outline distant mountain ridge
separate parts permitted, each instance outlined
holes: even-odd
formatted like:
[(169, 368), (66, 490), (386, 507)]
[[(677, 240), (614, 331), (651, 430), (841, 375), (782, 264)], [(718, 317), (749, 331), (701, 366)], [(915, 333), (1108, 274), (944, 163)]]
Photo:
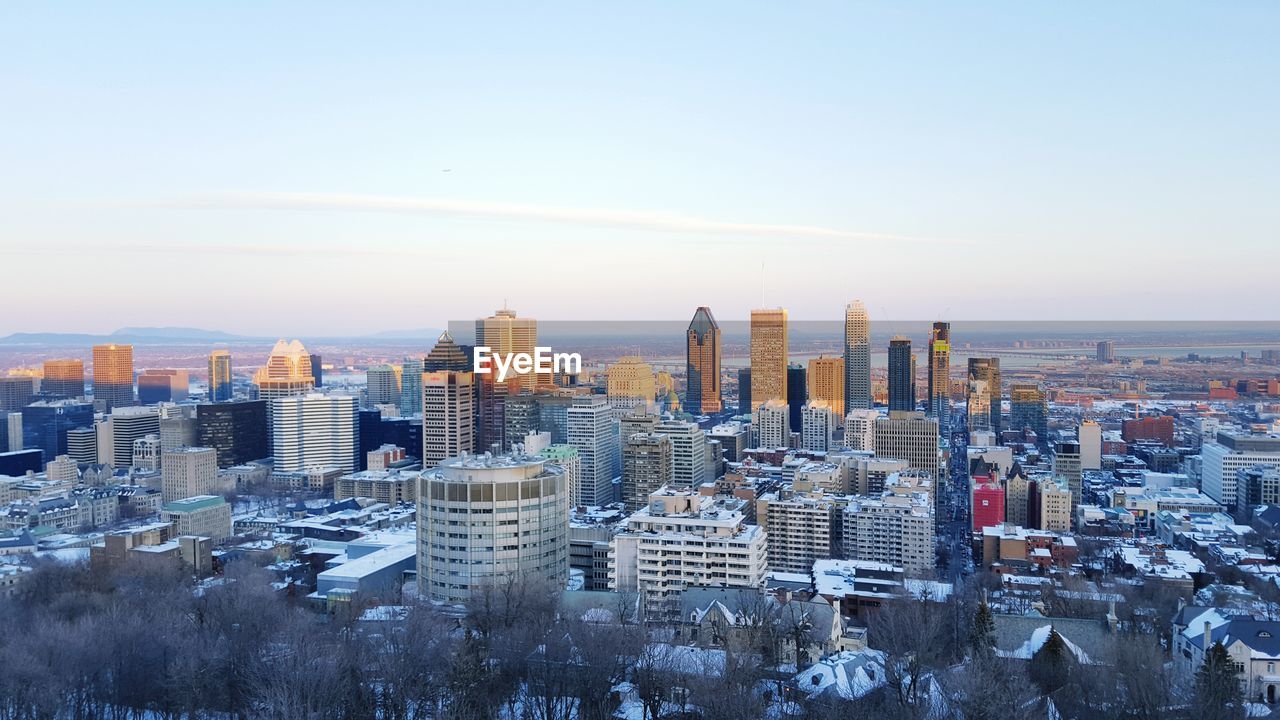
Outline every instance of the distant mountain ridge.
[[(173, 344), (250, 343), (274, 343), (279, 337), (240, 335), (217, 330), (183, 327), (123, 327), (109, 334), (69, 333), (43, 333), (21, 332), (0, 337), (0, 346), (26, 345), (69, 346), (108, 343), (126, 343), (146, 345)], [(425, 328), (386, 331), (372, 334), (353, 336), (331, 336), (335, 339), (361, 339), (380, 340), (436, 338), (442, 331), (438, 329)], [(305, 339), (326, 339), (321, 337), (301, 336)]]

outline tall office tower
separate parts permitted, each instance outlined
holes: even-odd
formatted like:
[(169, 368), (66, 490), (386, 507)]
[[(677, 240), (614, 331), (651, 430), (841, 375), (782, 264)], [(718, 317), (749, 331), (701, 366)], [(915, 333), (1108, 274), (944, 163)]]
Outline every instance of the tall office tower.
[(657, 391), (653, 368), (638, 356), (623, 356), (606, 369), (606, 393), (609, 403), (613, 407), (621, 409), (642, 408), (647, 409), (653, 408)]
[(887, 418), (878, 418), (875, 427), (875, 451), (878, 456), (906, 460), (910, 468), (927, 472), (936, 478), (939, 470), (939, 426), (937, 421), (919, 412), (891, 411)]
[(653, 432), (666, 435), (672, 442), (673, 468), (672, 482), (677, 486), (696, 488), (705, 482), (716, 479), (708, 476), (707, 465), (707, 436), (696, 423), (676, 420), (665, 420), (656, 425)]
[[(496, 374), (478, 374), (474, 376), (476, 402), (475, 407), (476, 429), (475, 444), (478, 452), (499, 452), (510, 446), (506, 434), (506, 406), (520, 391), (518, 384), (496, 382)], [(518, 441), (520, 436), (511, 438), (510, 442)]]
[(1081, 447), (1078, 442), (1058, 442), (1055, 446), (1055, 450), (1053, 462), (1053, 473), (1055, 477), (1062, 480), (1066, 483), (1071, 495), (1070, 502), (1070, 516), (1074, 517), (1076, 509), (1081, 501), (1082, 485), (1082, 468)]
[(915, 385), (916, 367), (910, 339), (900, 336), (896, 336), (890, 340), (888, 355), (888, 406), (890, 411), (914, 411), (916, 407), (916, 394)]
[(275, 472), (297, 472), (312, 468), (330, 466), (349, 473), (359, 469), (360, 462), (358, 437), (359, 433), (358, 402), (356, 396), (309, 394), (277, 398), (271, 401), (271, 431), (273, 440), (274, 468)]
[(1047, 440), (1048, 403), (1045, 392), (1036, 383), (1013, 383), (1010, 387), (1010, 429), (1017, 431), (1031, 430), (1035, 432), (1041, 444)]
[(270, 401), (275, 399), (308, 393), (316, 387), (311, 358), (299, 340), (288, 342), (280, 339), (272, 349), (266, 365), (262, 367), (255, 373), (254, 382), (259, 388), (259, 399)]
[(35, 385), (34, 378), (27, 376), (0, 376), (0, 412), (12, 412), (20, 410), (35, 399)]
[[(106, 425), (105, 434), (99, 433), (99, 462), (111, 465), (116, 468), (125, 468), (132, 465), (134, 442), (149, 435), (159, 436), (159, 415), (155, 407), (137, 407), (117, 406), (106, 421), (100, 425)], [(104, 443), (103, 439), (110, 439), (109, 443)]]
[(85, 395), (85, 378), (83, 361), (78, 359), (54, 359), (43, 362), (43, 379), (41, 385), (41, 393), (51, 399), (76, 399)]
[(187, 399), (189, 392), (189, 376), (187, 371), (171, 369), (146, 369), (137, 378), (138, 388), (137, 392), (139, 404), (151, 405), (163, 402), (181, 402)]
[(661, 419), (657, 414), (633, 412), (622, 417), (619, 421), (620, 437), (624, 440), (634, 434), (641, 433), (653, 433)]
[[(568, 499), (571, 503), (575, 496), (580, 479), (581, 469), (581, 460), (576, 449), (566, 444), (552, 444), (540, 449), (535, 453), (525, 453), (529, 454), (535, 454), (545, 460), (548, 465), (559, 466), (564, 472)], [(548, 433), (538, 433), (544, 436)]]
[(846, 411), (846, 360), (842, 358), (819, 357), (809, 360), (807, 372), (807, 393), (809, 402), (825, 402), (837, 422), (843, 421)]
[(1101, 427), (1097, 422), (1090, 420), (1084, 420), (1080, 425), (1077, 432), (1077, 436), (1080, 446), (1081, 468), (1085, 470), (1101, 470), (1101, 460), (1102, 434)]
[[(1003, 430), (1001, 413), (1002, 393), (1000, 363), (999, 357), (971, 357), (968, 361), (968, 374), (967, 378), (970, 382), (977, 381), (982, 381), (986, 383), (986, 388), (989, 396), (985, 404), (989, 412), (989, 419), (984, 429), (990, 430), (998, 437)], [(970, 419), (972, 429), (973, 418)]]
[(869, 408), (873, 406), (871, 393), (870, 372), (870, 331), (868, 314), (861, 300), (855, 300), (846, 306), (844, 324), (844, 401), (841, 406), (832, 405), (837, 417), (843, 417), (845, 410)]
[(573, 499), (575, 504), (591, 506), (602, 505), (614, 501), (613, 481), (618, 475), (620, 460), (620, 449), (619, 436), (613, 411), (604, 395), (576, 396), (567, 413), (568, 444), (577, 449), (582, 462), (582, 473), (578, 497)]
[(807, 394), (807, 374), (803, 366), (797, 364), (787, 366), (787, 385), (786, 392), (789, 411), (789, 424), (791, 432), (798, 433), (802, 432), (802, 410), (808, 399)]
[(1109, 340), (1098, 341), (1096, 348), (1096, 361), (1099, 363), (1111, 363), (1115, 361), (1114, 341)]
[(232, 374), (232, 359), (228, 350), (216, 350), (210, 354), (208, 362), (209, 368), (208, 398), (210, 402), (221, 402), (228, 401), (233, 397)]
[(696, 310), (686, 333), (686, 380), (685, 409), (694, 415), (719, 413), (723, 408), (721, 396), (721, 331), (709, 308), (704, 306)]
[(430, 468), (449, 458), (475, 452), (474, 383), (474, 373), (451, 371), (426, 372), (422, 376), (422, 410), (423, 420), (422, 431), (423, 443), (421, 455), (424, 468)]
[(452, 604), (463, 603), (487, 586), (509, 582), (545, 582), (548, 587), (561, 587), (569, 580), (569, 491), (563, 469), (536, 456), (471, 456), (451, 459), (421, 473), (417, 493), (417, 571), (423, 597)]
[(67, 455), (78, 464), (91, 464), (96, 463), (98, 458), (97, 445), (97, 433), (93, 425), (69, 429), (66, 433)]
[(92, 350), (93, 358), (93, 391), (95, 402), (101, 405), (104, 411), (109, 411), (118, 406), (130, 406), (134, 404), (133, 345), (95, 345)]
[(751, 311), (750, 341), (751, 399), (753, 408), (771, 401), (788, 403), (788, 322), (787, 311), (783, 309), (761, 309)]
[(844, 442), (845, 446), (854, 450), (875, 452), (875, 425), (880, 415), (875, 409), (856, 409), (849, 412), (845, 419), (845, 427)]
[(438, 337), (437, 341), (425, 359), (423, 366), (423, 372), (435, 372), (444, 371), (467, 372), (472, 371), (472, 359), (462, 346), (456, 344), (451, 334), (446, 330)]
[(738, 373), (738, 394), (739, 398), (738, 411), (740, 415), (746, 415), (752, 413), (755, 408), (752, 402), (751, 391), (751, 371), (749, 367), (740, 369)]
[(323, 365), (322, 356), (318, 354), (308, 354), (315, 389), (323, 386)]
[(422, 387), (422, 376), (425, 371), (425, 358), (419, 358), (413, 359), (407, 358), (403, 360), (401, 379), (401, 389), (399, 404), (401, 415), (406, 417), (421, 413)]
[(1226, 431), (1219, 431), (1214, 439), (1202, 445), (1202, 491), (1210, 497), (1230, 509), (1237, 507), (1237, 489), (1240, 471), (1257, 466), (1280, 469), (1280, 436), (1257, 434), (1238, 434)]
[(215, 450), (220, 467), (225, 468), (271, 457), (268, 438), (270, 428), (267, 418), (267, 400), (240, 400), (197, 406), (196, 425), (196, 444), (201, 447), (207, 447)]
[(401, 393), (401, 368), (386, 364), (369, 367), (366, 373), (367, 383), (367, 399), (370, 406), (375, 405), (393, 403), (398, 405)]
[(163, 454), (161, 466), (162, 476), (162, 502), (167, 503), (190, 497), (213, 494), (217, 484), (218, 461), (216, 452), (213, 448), (185, 447)]
[(782, 402), (774, 400), (761, 404), (753, 415), (753, 421), (758, 433), (758, 447), (772, 449), (789, 446), (790, 435), (789, 416), (788, 406)]
[(835, 417), (831, 409), (825, 401), (807, 403), (802, 409), (802, 448), (806, 450), (825, 452), (831, 448)]
[(723, 459), (727, 462), (739, 462), (744, 458), (743, 452), (750, 446), (750, 433), (749, 426), (739, 421), (730, 421), (714, 426), (708, 434), (708, 441), (714, 441), (720, 443)]
[(948, 426), (950, 407), (950, 373), (949, 369), (950, 349), (950, 324), (946, 322), (935, 322), (932, 327), (928, 351), (928, 415), (938, 419), (940, 427), (944, 429)]
[[(42, 450), (44, 459), (53, 458), (69, 452), (68, 443), (68, 432), (76, 428), (91, 427), (94, 423), (94, 409), (92, 403), (73, 400), (36, 401), (22, 409), (23, 448), (28, 449), (36, 448)], [(86, 462), (96, 462), (96, 456)]]
[(644, 507), (650, 494), (671, 482), (674, 470), (672, 442), (668, 436), (656, 433), (634, 433), (625, 438), (622, 455), (623, 463), (621, 486), (621, 500), (628, 511), (634, 511)]
[(966, 403), (967, 429), (970, 434), (981, 432), (991, 432), (990, 392), (986, 380), (970, 379), (966, 384)]
[[(504, 357), (514, 353), (522, 353), (532, 355), (537, 344), (537, 321), (532, 318), (519, 318), (515, 310), (505, 308), (495, 311), (493, 316), (476, 320), (475, 331), (476, 346), (488, 347), (491, 355)], [(519, 375), (513, 374), (507, 377), (506, 383), (522, 388), (532, 389), (539, 386), (553, 386), (551, 373), (539, 374)], [(508, 395), (518, 394), (513, 389)]]

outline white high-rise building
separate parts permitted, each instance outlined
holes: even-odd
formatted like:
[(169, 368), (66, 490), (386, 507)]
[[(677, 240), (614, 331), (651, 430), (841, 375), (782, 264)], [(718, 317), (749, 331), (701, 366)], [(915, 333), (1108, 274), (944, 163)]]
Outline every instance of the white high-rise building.
[(834, 418), (830, 407), (824, 402), (806, 404), (802, 409), (802, 449), (813, 451), (827, 451), (831, 448), (834, 425)]
[(23, 449), (23, 444), (24, 438), (22, 420), (23, 417), (21, 412), (11, 412), (7, 414), (7, 439), (9, 451), (18, 451)]
[(892, 475), (887, 483), (885, 492), (878, 498), (855, 497), (844, 510), (843, 519), (845, 554), (850, 559), (877, 561), (901, 567), (910, 575), (931, 575), (935, 565), (935, 535), (932, 490), (910, 473)]
[(217, 490), (218, 472), (216, 450), (212, 448), (183, 447), (164, 453), (162, 464), (162, 502), (169, 503), (182, 499), (213, 494)]
[(707, 436), (696, 423), (676, 420), (667, 420), (657, 424), (652, 432), (665, 435), (670, 439), (672, 447), (673, 472), (671, 482), (677, 486), (695, 488), (713, 478), (709, 478), (706, 466), (707, 456)]
[(870, 334), (868, 314), (862, 301), (856, 299), (846, 306), (844, 330), (845, 390), (846, 395), (845, 410), (872, 408), (870, 374)]
[(815, 560), (831, 558), (839, 554), (840, 549), (832, 545), (833, 529), (838, 528), (845, 498), (835, 498), (819, 488), (794, 489), (787, 485), (778, 491), (766, 493), (756, 500), (756, 517), (761, 529), (766, 532), (768, 566), (771, 571), (810, 574)]
[(1248, 435), (1219, 431), (1214, 441), (1205, 443), (1202, 447), (1202, 491), (1228, 508), (1235, 508), (1237, 504), (1237, 493), (1238, 471), (1258, 465), (1280, 469), (1280, 435)]
[(875, 409), (858, 409), (848, 413), (845, 419), (844, 445), (850, 449), (875, 452), (875, 423), (881, 416)]
[(471, 372), (439, 371), (423, 373), (421, 377), (422, 397), (421, 406), (423, 418), (423, 444), (421, 455), (424, 468), (430, 468), (447, 458), (460, 456), (475, 451), (474, 376)]
[(575, 397), (567, 412), (567, 441), (578, 451), (582, 470), (578, 497), (574, 499), (576, 504), (591, 506), (606, 504), (615, 501), (613, 481), (619, 475), (620, 453), (619, 435), (614, 410), (603, 395)]
[(417, 494), (417, 561), (420, 592), (424, 598), (445, 603), (463, 603), (485, 587), (515, 577), (521, 582), (540, 580), (561, 588), (569, 578), (569, 498), (564, 469), (536, 456), (490, 456), (486, 454), (448, 459), (421, 474)]
[(1101, 470), (1102, 427), (1096, 422), (1091, 420), (1084, 420), (1078, 428), (1078, 438), (1080, 446), (1080, 461), (1082, 470)]
[(347, 473), (357, 471), (359, 462), (358, 431), (358, 404), (356, 396), (311, 394), (278, 398), (271, 401), (271, 432), (275, 473), (298, 472), (311, 468), (329, 466)]
[(130, 463), (131, 467), (142, 470), (155, 471), (160, 470), (162, 449), (161, 441), (158, 436), (149, 434), (134, 441)]
[(789, 415), (789, 408), (786, 403), (772, 400), (759, 406), (754, 414), (753, 423), (758, 433), (757, 447), (770, 448), (788, 447), (790, 438)]
[(608, 589), (623, 592), (641, 592), (647, 619), (670, 617), (672, 600), (686, 588), (699, 586), (757, 588), (762, 586), (767, 568), (767, 545), (763, 528), (747, 523), (743, 510), (747, 501), (721, 499), (700, 494), (697, 490), (664, 488), (650, 495), (648, 505), (628, 518), (625, 530), (610, 539)]
[(99, 424), (98, 447), (98, 462), (118, 468), (125, 468), (132, 465), (134, 442), (149, 435), (155, 435), (159, 445), (160, 422), (159, 413), (155, 407), (126, 406), (113, 409), (111, 415)]

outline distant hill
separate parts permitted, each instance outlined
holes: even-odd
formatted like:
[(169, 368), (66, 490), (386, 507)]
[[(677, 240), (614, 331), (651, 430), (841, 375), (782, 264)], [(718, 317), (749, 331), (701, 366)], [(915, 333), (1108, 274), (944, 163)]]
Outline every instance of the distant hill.
[(84, 345), (101, 343), (174, 344), (228, 342), (255, 342), (263, 339), (246, 336), (240, 336), (224, 332), (182, 327), (125, 327), (106, 335), (100, 335), (80, 333), (14, 333), (0, 338), (0, 345), (44, 345), (59, 346)]
[(252, 339), (245, 336), (239, 336), (224, 332), (182, 327), (128, 327), (115, 330), (110, 337), (145, 338), (185, 339), (212, 341), (227, 341)]
[(442, 329), (430, 328), (423, 328), (421, 329), (409, 329), (385, 331), (363, 336), (364, 337), (374, 339), (416, 339), (425, 338), (435, 340), (443, 331)]

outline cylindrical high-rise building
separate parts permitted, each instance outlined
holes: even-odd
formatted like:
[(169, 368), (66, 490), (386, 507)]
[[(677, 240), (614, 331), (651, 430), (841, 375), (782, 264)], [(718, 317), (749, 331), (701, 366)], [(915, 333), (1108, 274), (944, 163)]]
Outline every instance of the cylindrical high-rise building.
[(888, 355), (888, 406), (890, 411), (910, 411), (915, 409), (916, 401), (915, 378), (915, 365), (911, 340), (901, 336), (896, 336), (890, 340)]
[(115, 407), (125, 407), (134, 405), (134, 383), (133, 350), (132, 345), (109, 344), (93, 346), (93, 391), (95, 402), (101, 401), (106, 412)]
[(568, 580), (569, 497), (564, 470), (538, 456), (491, 456), (487, 454), (451, 458), (420, 475), (417, 493), (418, 575), (420, 595), (434, 601), (462, 604), (487, 585), (513, 579), (518, 582), (541, 581), (562, 585)]
[(721, 331), (709, 308), (704, 306), (697, 309), (687, 331), (687, 345), (686, 350), (687, 364), (685, 409), (695, 415), (717, 413), (723, 409), (721, 398)]
[(43, 362), (43, 379), (41, 383), (41, 395), (51, 399), (75, 399), (85, 395), (85, 378), (83, 361), (78, 359), (53, 359)]
[(842, 416), (844, 410), (863, 409), (872, 407), (870, 375), (870, 341), (869, 318), (865, 307), (860, 300), (855, 300), (846, 306), (844, 328), (844, 369), (845, 375), (843, 408), (836, 414)]

